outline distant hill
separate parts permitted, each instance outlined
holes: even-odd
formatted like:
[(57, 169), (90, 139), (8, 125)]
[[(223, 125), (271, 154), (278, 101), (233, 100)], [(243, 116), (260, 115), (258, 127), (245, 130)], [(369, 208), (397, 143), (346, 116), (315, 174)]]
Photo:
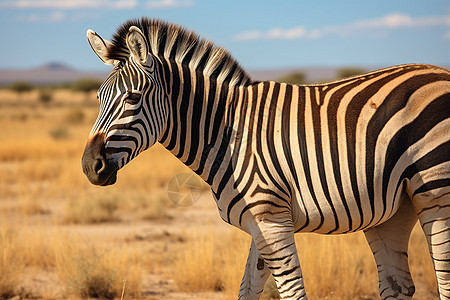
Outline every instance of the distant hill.
[(0, 85), (8, 84), (19, 81), (23, 81), (35, 84), (54, 84), (72, 82), (82, 78), (105, 79), (108, 72), (89, 72), (77, 70), (60, 63), (50, 63), (41, 67), (29, 69), (0, 69)]
[[(90, 72), (73, 69), (62, 63), (52, 62), (41, 67), (29, 69), (0, 69), (0, 85), (8, 84), (19, 81), (25, 81), (34, 84), (54, 84), (72, 82), (82, 78), (90, 78), (102, 80), (106, 78), (108, 71), (104, 72), (100, 71), (96, 72)], [(249, 70), (248, 72), (252, 79), (257, 81), (270, 80), (276, 80), (276, 79), (294, 72), (301, 72), (305, 74), (308, 81), (312, 82), (327, 79), (334, 79), (339, 69), (337, 68), (315, 67), (309, 68), (293, 68), (266, 70)]]
[[(54, 62), (37, 68), (29, 69), (0, 69), (0, 85), (4, 85), (19, 81), (25, 81), (34, 84), (55, 84), (72, 82), (84, 78), (89, 78), (102, 80), (106, 79), (108, 71), (103, 71), (91, 72), (73, 69), (62, 63)], [(322, 82), (326, 80), (332, 80), (336, 79), (338, 71), (342, 68), (334, 67), (302, 67), (297, 68), (286, 68), (263, 70), (247, 70), (252, 79), (256, 81), (271, 80), (275, 80), (281, 77), (297, 72), (302, 72), (305, 76), (307, 82)], [(368, 71), (378, 69), (377, 67), (360, 67)]]

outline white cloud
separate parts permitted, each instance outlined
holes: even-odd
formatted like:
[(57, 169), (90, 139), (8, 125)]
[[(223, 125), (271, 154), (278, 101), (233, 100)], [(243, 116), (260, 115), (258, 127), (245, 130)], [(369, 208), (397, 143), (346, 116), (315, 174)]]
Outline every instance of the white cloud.
[(113, 8), (116, 9), (129, 9), (133, 8), (137, 6), (138, 2), (137, 0), (118, 0), (120, 1), (115, 1), (113, 4)]
[(46, 15), (40, 14), (36, 14), (22, 15), (17, 17), (17, 20), (24, 22), (60, 22), (66, 19), (66, 14), (60, 11), (56, 11), (49, 14), (44, 14)]
[(234, 39), (234, 40), (239, 41), (258, 40), (263, 39), (265, 36), (263, 32), (257, 31), (246, 31), (235, 36)]
[(40, 8), (49, 9), (60, 9), (65, 10), (85, 8), (92, 8), (115, 9), (123, 9), (132, 8), (137, 6), (137, 0), (118, 0), (114, 1), (100, 0), (21, 0), (13, 1), (9, 0), (0, 2), (0, 7), (3, 8), (28, 9)]
[(194, 2), (190, 0), (153, 0), (155, 1), (150, 1), (146, 3), (146, 7), (149, 8), (176, 8), (193, 6)]
[(280, 28), (274, 28), (268, 31), (269, 32), (253, 31), (243, 32), (243, 33), (236, 35), (234, 39), (238, 41), (253, 40), (260, 40), (264, 39), (268, 40), (273, 39), (294, 39), (303, 38), (307, 34), (307, 30), (303, 27), (299, 26), (300, 27), (289, 28), (291, 29), (284, 30)]
[(305, 38), (314, 39), (319, 38), (325, 35), (333, 35), (346, 36), (358, 34), (364, 34), (373, 32), (377, 30), (388, 30), (406, 28), (416, 28), (445, 27), (450, 27), (450, 16), (434, 16), (414, 18), (405, 14), (393, 13), (379, 18), (364, 20), (359, 20), (352, 23), (346, 24), (327, 26), (323, 28), (319, 28), (308, 30), (302, 26), (286, 29), (274, 28), (265, 32), (261, 31), (249, 31), (238, 34), (233, 38), (237, 41), (260, 40), (283, 39), (296, 39)]
[(361, 20), (348, 24), (326, 27), (322, 29), (322, 33), (325, 34), (332, 33), (344, 35), (366, 32), (371, 30), (382, 29), (418, 28), (427, 28), (441, 26), (450, 26), (450, 16), (433, 16), (417, 18), (412, 18), (410, 15), (394, 13), (377, 19)]
[(403, 14), (394, 13), (377, 19), (364, 20), (358, 21), (353, 24), (355, 28), (359, 29), (374, 28), (392, 28), (407, 27), (412, 25), (414, 21), (410, 16)]
[(282, 30), (278, 28), (273, 29), (269, 31), (268, 36), (271, 39), (294, 39), (304, 37), (307, 31), (304, 27), (296, 27), (286, 30)]

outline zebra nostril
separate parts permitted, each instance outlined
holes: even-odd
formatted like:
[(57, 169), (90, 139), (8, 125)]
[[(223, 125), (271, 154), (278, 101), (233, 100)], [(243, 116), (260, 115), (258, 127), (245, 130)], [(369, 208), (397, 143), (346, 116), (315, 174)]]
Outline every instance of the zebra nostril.
[(95, 159), (94, 166), (94, 170), (96, 174), (100, 174), (101, 173), (105, 170), (106, 166), (106, 163), (104, 158), (103, 157), (99, 157)]

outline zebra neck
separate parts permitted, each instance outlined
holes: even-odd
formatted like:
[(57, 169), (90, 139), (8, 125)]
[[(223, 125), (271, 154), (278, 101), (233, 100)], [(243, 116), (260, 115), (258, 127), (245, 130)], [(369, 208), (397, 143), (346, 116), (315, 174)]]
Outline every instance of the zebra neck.
[(229, 154), (229, 145), (232, 132), (230, 124), (235, 121), (234, 108), (239, 100), (239, 90), (243, 90), (243, 86), (236, 84), (232, 85), (229, 81), (220, 80), (217, 76), (204, 76), (203, 71), (192, 71), (187, 67), (172, 63), (165, 66), (164, 71), (166, 80), (170, 79), (169, 113), (165, 131), (159, 141), (179, 159), (209, 184), (213, 185), (216, 177), (221, 177), (221, 173), (226, 172), (227, 158)]

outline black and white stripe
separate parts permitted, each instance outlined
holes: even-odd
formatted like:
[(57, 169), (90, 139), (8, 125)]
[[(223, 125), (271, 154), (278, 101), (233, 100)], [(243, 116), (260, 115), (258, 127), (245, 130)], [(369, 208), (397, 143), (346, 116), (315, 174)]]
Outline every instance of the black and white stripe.
[[(210, 184), (222, 218), (227, 222), (251, 234), (253, 240), (240, 293), (240, 299), (257, 299), (270, 271), (274, 277), (282, 299), (307, 299), (293, 236), (294, 232), (343, 233), (364, 230), (377, 262), (381, 297), (409, 299), (415, 291), (407, 261), (407, 249), (410, 231), (419, 218), (427, 237), (435, 266), (442, 300), (450, 296), (450, 71), (435, 66), (416, 64), (396, 66), (339, 81), (316, 85), (292, 85), (270, 81), (254, 83), (227, 51), (178, 26), (155, 20), (143, 19), (129, 22), (121, 26), (111, 42), (105, 42), (108, 52), (102, 60), (114, 62), (115, 68), (99, 90), (101, 110), (90, 136), (103, 133), (106, 157), (122, 167), (142, 151), (158, 141)], [(145, 38), (149, 56), (146, 63), (136, 62), (129, 47), (128, 34), (132, 27), (137, 27)], [(126, 99), (141, 96), (136, 104)]]

